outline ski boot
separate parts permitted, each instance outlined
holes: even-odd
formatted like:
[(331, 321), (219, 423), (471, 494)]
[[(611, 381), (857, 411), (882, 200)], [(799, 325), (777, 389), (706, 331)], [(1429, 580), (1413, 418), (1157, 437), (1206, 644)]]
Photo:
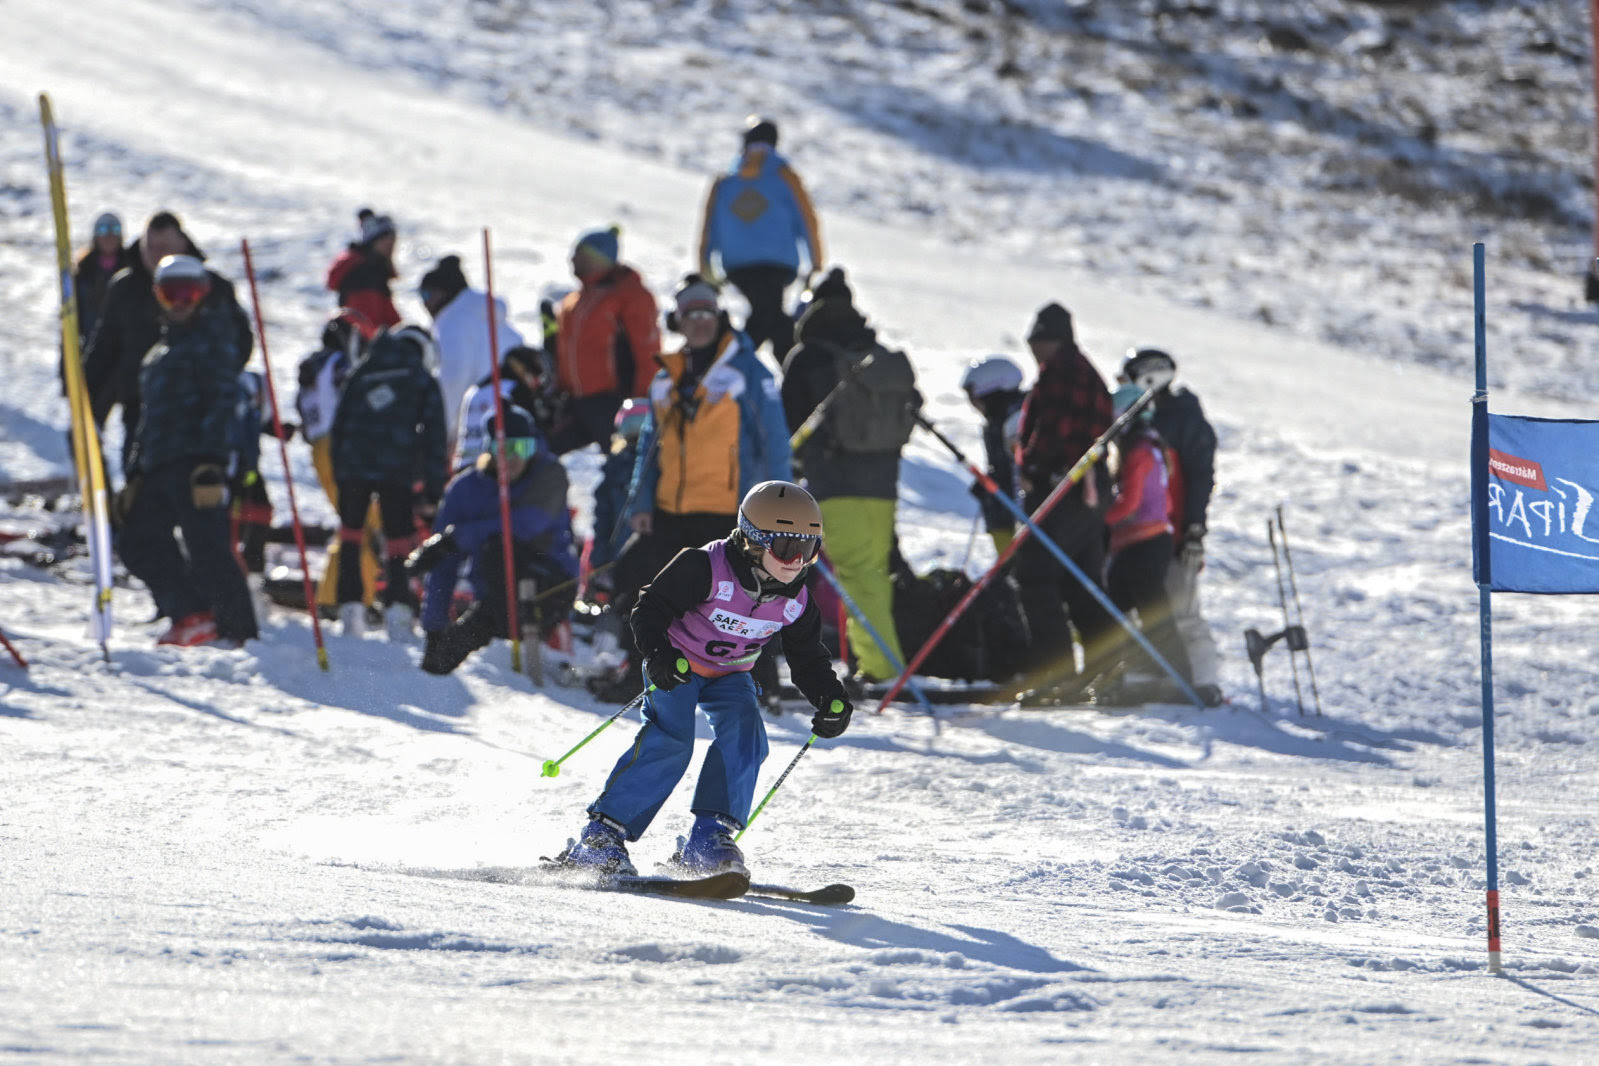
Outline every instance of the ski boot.
[(362, 638), (366, 630), (367, 614), (367, 608), (360, 602), (340, 603), (338, 610), (338, 616), (342, 635), (348, 637)]
[(384, 607), (383, 612), (384, 628), (388, 640), (392, 642), (405, 642), (411, 638), (417, 613), (413, 605), (402, 602), (395, 602)]
[(748, 875), (742, 853), (732, 839), (741, 827), (729, 817), (719, 815), (701, 814), (696, 817), (689, 836), (674, 858), (674, 862), (688, 872), (702, 876), (731, 871)]
[(593, 815), (577, 841), (569, 847), (559, 860), (565, 865), (592, 869), (605, 873), (631, 876), (636, 874), (636, 870), (627, 852), (624, 833), (620, 825), (602, 816)]

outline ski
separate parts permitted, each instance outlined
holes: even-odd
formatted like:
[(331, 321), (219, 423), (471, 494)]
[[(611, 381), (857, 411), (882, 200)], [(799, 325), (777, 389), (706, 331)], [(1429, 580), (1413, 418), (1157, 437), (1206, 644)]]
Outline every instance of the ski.
[(751, 883), (744, 895), (751, 897), (779, 899), (829, 906), (846, 904), (854, 900), (855, 890), (851, 885), (838, 883), (830, 884), (818, 889), (808, 890), (773, 884)]
[(747, 874), (736, 871), (725, 871), (713, 875), (691, 878), (639, 875), (621, 875), (608, 878), (600, 882), (596, 887), (606, 890), (694, 899), (730, 900), (746, 894), (750, 888), (750, 881)]
[(573, 886), (603, 890), (696, 899), (735, 899), (745, 894), (751, 885), (748, 873), (732, 870), (705, 876), (689, 876), (614, 874), (588, 867), (570, 865), (556, 858), (541, 857), (540, 868), (546, 872), (562, 876), (565, 881)]

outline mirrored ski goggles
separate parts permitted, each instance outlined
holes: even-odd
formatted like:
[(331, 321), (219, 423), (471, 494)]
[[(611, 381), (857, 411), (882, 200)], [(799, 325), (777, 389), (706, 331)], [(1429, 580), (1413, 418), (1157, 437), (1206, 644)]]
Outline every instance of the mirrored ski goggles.
[[(530, 459), (538, 452), (539, 440), (535, 437), (519, 437), (517, 438), (506, 438), (504, 442), (506, 457), (514, 457), (522, 459)], [(496, 453), (497, 447), (497, 440), (491, 436), (486, 442), (486, 449), (491, 455)]]
[(210, 285), (207, 279), (175, 279), (162, 282), (155, 286), (155, 294), (158, 301), (162, 306), (170, 310), (191, 308), (200, 304), (209, 293)]
[(739, 527), (746, 537), (769, 551), (780, 561), (788, 563), (799, 561), (809, 562), (815, 559), (821, 544), (821, 536), (809, 534), (774, 533), (757, 529), (742, 519)]

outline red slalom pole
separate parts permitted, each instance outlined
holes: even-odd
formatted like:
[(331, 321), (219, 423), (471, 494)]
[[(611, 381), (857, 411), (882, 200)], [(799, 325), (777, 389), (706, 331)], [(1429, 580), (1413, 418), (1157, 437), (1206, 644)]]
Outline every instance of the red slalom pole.
[(29, 665), (17, 649), (5, 635), (2, 630), (0, 633), (0, 642), (13, 658), (19, 667), (27, 671)]
[(491, 358), (491, 374), (496, 416), (496, 462), (506, 590), (506, 610), (511, 650), (512, 669), (520, 673), (522, 654), (515, 570), (506, 458), (506, 430), (504, 396), (502, 392), (489, 230), (486, 226), (482, 232), (486, 287), (487, 324)]
[(267, 393), (285, 479), (295, 539), (301, 565), (308, 613), (310, 617), (318, 664), (325, 673), (330, 667), (321, 629), (316, 596), (309, 572), (304, 533), (297, 506), (297, 502), (270, 362), (268, 343), (261, 311), (257, 284), (248, 239), (243, 239), (240, 244), (249, 287), (257, 335), (260, 343)]

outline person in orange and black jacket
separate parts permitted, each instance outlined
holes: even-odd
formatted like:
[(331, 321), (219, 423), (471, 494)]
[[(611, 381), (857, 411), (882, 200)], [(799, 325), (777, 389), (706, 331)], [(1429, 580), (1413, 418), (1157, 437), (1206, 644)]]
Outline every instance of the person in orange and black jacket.
[(358, 311), (369, 325), (363, 329), (369, 341), (381, 328), (399, 325), (401, 317), (393, 301), (390, 283), (398, 276), (392, 260), (398, 233), (390, 216), (377, 214), (368, 208), (362, 208), (357, 215), (360, 228), (359, 239), (349, 244), (330, 266), (326, 278), (326, 288), (336, 293), (339, 307)]
[[(112, 408), (121, 405), (124, 436), (122, 453), (124, 472), (128, 467), (128, 460), (141, 412), (140, 373), (145, 356), (161, 337), (164, 314), (154, 295), (153, 269), (167, 255), (189, 255), (203, 262), (205, 258), (173, 212), (161, 211), (150, 218), (141, 237), (130, 247), (136, 261), (116, 274), (108, 287), (98, 323), (83, 354), (85, 377), (96, 426), (102, 429)], [(237, 362), (229, 368), (235, 375), (244, 368), (253, 350), (254, 334), (248, 317), (239, 303), (232, 283), (216, 272), (208, 270), (209, 281), (203, 307), (220, 310), (234, 329), (236, 344), (229, 347)]]
[[(1031, 515), (1114, 419), (1112, 397), (1102, 376), (1077, 345), (1071, 314), (1057, 302), (1041, 308), (1026, 339), (1039, 367), (1039, 375), (1022, 409), (1015, 458), (1025, 509)], [(1075, 629), (1086, 654), (1085, 678), (1098, 674), (1115, 624), (1096, 598), (1033, 536), (1017, 549), (1015, 574), (1032, 641), (1028, 663), (1029, 685), (1072, 679), (1075, 672), (1071, 630)], [(1102, 580), (1107, 549), (1106, 512), (1112, 498), (1112, 480), (1102, 462), (1056, 504), (1040, 524), (1042, 530), (1094, 583)]]
[(610, 439), (617, 410), (627, 398), (645, 395), (657, 368), (661, 344), (656, 301), (635, 269), (619, 262), (619, 230), (614, 227), (585, 233), (578, 238), (570, 262), (581, 288), (565, 297), (557, 310), (555, 345), (557, 387), (567, 401), (549, 440), (552, 450), (559, 456), (594, 443), (604, 446)]
[[(647, 390), (651, 407), (641, 430), (625, 518), (638, 539), (623, 551), (617, 562), (615, 610), (625, 618), (639, 589), (681, 549), (700, 546), (726, 536), (736, 523), (740, 503), (747, 491), (765, 480), (789, 481), (792, 476), (788, 432), (774, 375), (755, 354), (748, 335), (733, 328), (721, 305), (718, 290), (698, 275), (689, 274), (677, 292), (668, 327), (684, 337), (684, 347), (661, 356), (662, 367)], [(766, 677), (767, 685), (775, 684), (775, 675)]]

